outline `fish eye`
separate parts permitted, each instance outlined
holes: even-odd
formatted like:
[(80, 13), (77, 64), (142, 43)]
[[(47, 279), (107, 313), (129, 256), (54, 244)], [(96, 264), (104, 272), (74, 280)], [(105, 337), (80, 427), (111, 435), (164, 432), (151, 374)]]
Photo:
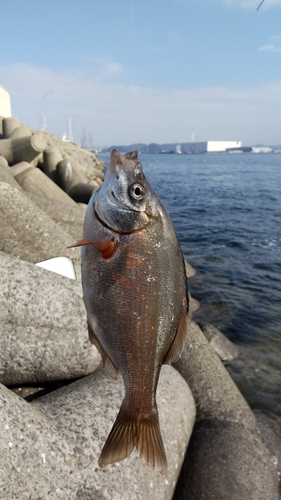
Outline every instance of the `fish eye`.
[(129, 187), (129, 196), (134, 200), (140, 201), (144, 198), (145, 192), (144, 188), (141, 184), (137, 183), (136, 183)]

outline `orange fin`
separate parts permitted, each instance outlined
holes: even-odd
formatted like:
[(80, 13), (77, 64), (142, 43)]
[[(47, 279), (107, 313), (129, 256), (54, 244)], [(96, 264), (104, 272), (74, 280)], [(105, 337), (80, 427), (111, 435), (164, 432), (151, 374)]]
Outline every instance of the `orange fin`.
[(105, 242), (92, 241), (84, 239), (81, 239), (68, 246), (67, 248), (73, 248), (83, 246), (93, 246), (99, 250), (100, 250), (101, 254), (104, 259), (108, 259), (113, 256), (116, 250), (118, 245), (118, 241), (114, 240), (110, 240)]
[(119, 376), (119, 374), (118, 370), (114, 364), (111, 359), (101, 345), (95, 334), (92, 329), (88, 320), (88, 330), (90, 342), (95, 345), (95, 346), (98, 350), (102, 358), (103, 366), (106, 371), (114, 380), (118, 380)]
[(187, 312), (186, 307), (184, 307), (180, 320), (178, 327), (177, 332), (168, 352), (162, 364), (170, 364), (175, 362), (181, 356), (183, 349), (187, 331)]
[(166, 474), (167, 470), (167, 461), (160, 430), (157, 410), (144, 418), (136, 417), (126, 409), (124, 401), (114, 424), (100, 455), (99, 462), (100, 467), (123, 460), (129, 456), (136, 447), (141, 457), (146, 464), (162, 474)]

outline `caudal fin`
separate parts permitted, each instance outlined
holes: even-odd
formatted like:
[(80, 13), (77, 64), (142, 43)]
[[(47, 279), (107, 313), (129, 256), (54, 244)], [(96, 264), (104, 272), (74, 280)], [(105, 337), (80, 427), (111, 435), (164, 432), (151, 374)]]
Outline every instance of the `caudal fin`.
[(157, 409), (152, 413), (141, 418), (139, 415), (135, 417), (127, 411), (123, 402), (121, 408), (114, 424), (100, 455), (99, 462), (100, 468), (112, 463), (118, 462), (128, 457), (136, 446), (141, 457), (146, 464), (162, 474), (166, 474), (167, 470), (167, 461), (160, 430)]

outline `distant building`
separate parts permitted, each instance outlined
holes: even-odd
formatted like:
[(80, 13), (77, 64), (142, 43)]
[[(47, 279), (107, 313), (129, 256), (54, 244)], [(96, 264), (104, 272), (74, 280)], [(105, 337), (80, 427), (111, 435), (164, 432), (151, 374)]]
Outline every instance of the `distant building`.
[(236, 149), (241, 147), (241, 141), (206, 141), (202, 142), (195, 142), (185, 143), (182, 146), (182, 152), (188, 153), (192, 153), (225, 152), (232, 149)]
[(8, 91), (3, 87), (0, 84), (0, 116), (5, 117), (12, 117), (11, 110), (10, 95)]

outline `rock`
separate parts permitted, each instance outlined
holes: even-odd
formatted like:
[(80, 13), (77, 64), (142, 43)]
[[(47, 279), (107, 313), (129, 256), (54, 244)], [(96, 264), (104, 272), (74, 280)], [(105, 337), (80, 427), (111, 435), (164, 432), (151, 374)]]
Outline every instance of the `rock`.
[(198, 326), (194, 322), (189, 322), (187, 341), (182, 357), (176, 362), (175, 366), (188, 383), (192, 391), (196, 404), (197, 411), (196, 424), (191, 443), (188, 449), (174, 496), (174, 500), (203, 500), (213, 498), (217, 500), (278, 500), (278, 477), (268, 451), (262, 442), (258, 434), (254, 415), (213, 349)]
[[(183, 458), (192, 430), (195, 414), (195, 406), (190, 390), (183, 380), (172, 367), (164, 366), (161, 371), (157, 394), (157, 399), (159, 410), (161, 429), (168, 460), (168, 473), (166, 477), (156, 472), (143, 463), (137, 452), (118, 464), (110, 465), (101, 470), (98, 466), (98, 459), (101, 449), (119, 410), (123, 395), (123, 385), (121, 381), (115, 382), (102, 371), (98, 371), (86, 378), (36, 400), (34, 406), (41, 409), (45, 415), (49, 418), (65, 440), (75, 444), (75, 457), (84, 480), (83, 486), (80, 491), (80, 495), (88, 493), (90, 498), (130, 500), (138, 499), (149, 500), (160, 499), (167, 500), (171, 498)], [(75, 400), (75, 412), (72, 405)]]
[(85, 209), (77, 205), (78, 204), (73, 205), (62, 203), (58, 201), (47, 198), (34, 193), (26, 192), (25, 195), (34, 203), (57, 223), (57, 225), (70, 234), (73, 239), (73, 242), (77, 240), (82, 238), (84, 218), (85, 218)]
[(21, 130), (20, 129), (15, 129), (10, 138), (6, 139), (2, 139), (0, 142), (0, 154), (5, 157), (10, 165), (24, 161), (30, 162), (37, 156), (46, 148), (47, 144), (45, 137), (42, 133), (38, 132), (28, 136), (22, 137), (18, 137), (17, 130)]
[(82, 379), (37, 400), (31, 404), (23, 400), (0, 384), (0, 423), (1, 427), (0, 444), (2, 452), (0, 456), (0, 489), (3, 499), (58, 500), (112, 500), (170, 500), (193, 425), (195, 412), (194, 402), (190, 390), (182, 378), (172, 367), (164, 366), (161, 372), (157, 394), (161, 426), (169, 464), (168, 476), (163, 476), (147, 467), (135, 453), (123, 462), (100, 469), (97, 464), (101, 448), (119, 409), (123, 391), (121, 381), (115, 382), (100, 370)]
[(0, 382), (7, 385), (71, 379), (87, 375), (96, 369), (100, 363), (100, 357), (96, 349), (89, 341), (86, 323), (86, 313), (82, 297), (82, 288), (80, 283), (47, 271), (27, 262), (21, 261), (0, 252), (0, 279), (1, 283), (0, 296), (0, 323), (1, 327), (0, 346)]
[(239, 353), (238, 348), (224, 335), (215, 327), (213, 325), (206, 323), (199, 323), (199, 326), (212, 347), (216, 353), (220, 358), (224, 362), (228, 362), (233, 360), (237, 358)]
[(40, 194), (45, 197), (69, 204), (74, 205), (75, 203), (65, 192), (43, 173), (40, 169), (31, 167), (24, 170), (15, 176), (16, 181), (20, 184), (23, 189), (24, 190), (35, 193)]
[(0, 182), (0, 250), (15, 257), (34, 263), (58, 256), (68, 256), (73, 260), (77, 277), (81, 282), (80, 255), (80, 249), (66, 249), (73, 241), (73, 237), (60, 227), (44, 212), (25, 196), (24, 192), (13, 188), (8, 184)]

